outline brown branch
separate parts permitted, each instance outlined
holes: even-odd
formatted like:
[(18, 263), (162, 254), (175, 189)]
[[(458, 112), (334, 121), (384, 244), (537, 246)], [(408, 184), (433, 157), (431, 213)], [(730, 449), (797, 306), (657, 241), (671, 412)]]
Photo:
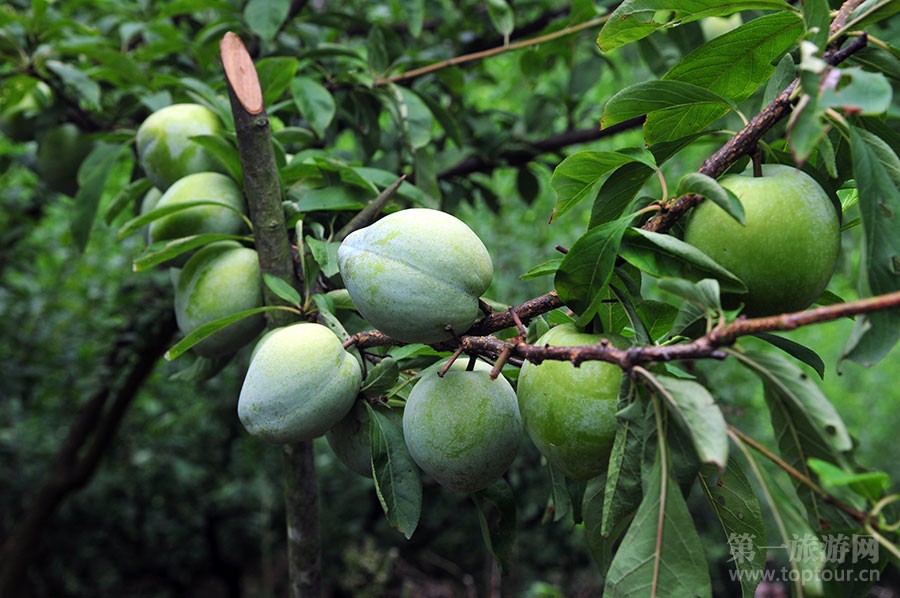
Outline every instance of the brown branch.
[[(760, 139), (792, 111), (792, 96), (800, 81), (795, 80), (768, 105), (724, 145), (707, 159), (698, 171), (713, 178), (718, 178), (741, 157), (754, 151)], [(666, 232), (691, 208), (700, 203), (704, 199), (698, 195), (690, 194), (678, 198), (664, 205), (656, 215), (645, 223), (642, 228), (654, 232)], [(863, 33), (844, 48), (831, 50), (825, 53), (824, 60), (831, 65), (837, 65), (867, 45), (867, 36)]]
[(608, 19), (608, 15), (600, 17), (547, 34), (530, 39), (481, 51), (455, 57), (412, 70), (387, 77), (380, 77), (374, 81), (374, 85), (378, 86), (414, 78), (453, 66), (494, 56), (499, 54), (524, 48), (555, 40), (604, 23)]
[[(284, 217), (278, 171), (275, 161), (271, 132), (255, 67), (240, 37), (230, 32), (221, 39), (220, 48), (235, 124), (245, 192), (250, 210), (255, 244), (262, 272), (271, 274), (293, 285), (297, 285), (290, 243)], [(313, 444), (308, 441), (283, 447), (286, 520), (287, 529), (289, 593), (291, 597), (322, 596), (322, 572), (320, 530), (318, 518), (317, 487)], [(290, 324), (293, 320), (291, 313), (281, 310), (267, 312), (269, 328)], [(264, 297), (266, 305), (284, 305), (283, 301), (265, 285)]]
[[(146, 309), (148, 303), (153, 304), (152, 298), (146, 302), (133, 323), (122, 331), (108, 356), (103, 370), (118, 378), (105, 381), (105, 386), (85, 403), (59, 449), (50, 470), (33, 496), (29, 500), (27, 509), (0, 550), (0, 596), (13, 597), (29, 594), (26, 579), (30, 566), (39, 553), (45, 533), (62, 503), (72, 494), (86, 485), (94, 475), (135, 397), (169, 345), (176, 329), (174, 314), (166, 302), (156, 302), (162, 309)], [(124, 376), (117, 376), (123, 369), (127, 372)]]
[(534, 160), (538, 155), (559, 151), (569, 146), (599, 140), (641, 126), (645, 119), (643, 115), (603, 129), (596, 127), (585, 129), (577, 129), (554, 134), (536, 142), (526, 143), (524, 147), (505, 151), (495, 157), (477, 156), (470, 156), (438, 174), (438, 179), (443, 179), (466, 176), (476, 172), (486, 172), (501, 166), (520, 166)]

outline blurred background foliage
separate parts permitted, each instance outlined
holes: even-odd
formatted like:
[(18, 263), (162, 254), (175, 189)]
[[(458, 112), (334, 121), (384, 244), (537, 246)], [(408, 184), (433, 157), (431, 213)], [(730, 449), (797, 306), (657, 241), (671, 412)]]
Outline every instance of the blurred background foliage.
[[(425, 202), (455, 213), (477, 232), (493, 255), (496, 275), (488, 296), (511, 305), (549, 290), (550, 279), (517, 280), (530, 267), (559, 255), (553, 247), (573, 244), (589, 220), (588, 208), (547, 225), (555, 200), (548, 177), (565, 154), (586, 147), (605, 149), (641, 145), (640, 131), (539, 152), (532, 144), (560, 133), (596, 127), (604, 101), (624, 86), (653, 76), (656, 59), (676, 57), (701, 39), (696, 22), (646, 44), (601, 57), (594, 46), (597, 27), (540, 45), (449, 68), (390, 87), (373, 81), (419, 66), (553, 31), (591, 19), (614, 2), (392, 0), (384, 3), (269, 0), (9, 1), (0, 8), (0, 319), (0, 539), (5, 540), (28, 507), (79, 410), (114, 375), (105, 366), (134, 317), (172, 299), (168, 272), (133, 275), (130, 263), (143, 247), (141, 238), (116, 239), (116, 229), (138, 206), (115, 206), (116, 196), (132, 179), (133, 159), (119, 160), (97, 208), (107, 221), (84, 233), (78, 215), (89, 208), (73, 174), (93, 143), (129, 143), (136, 127), (151, 111), (178, 101), (209, 102), (227, 119), (217, 41), (230, 29), (247, 40), (261, 71), (270, 111), (285, 127), (278, 136), (282, 154), (322, 150), (349, 163), (414, 175)], [(245, 434), (236, 417), (235, 405), (249, 354), (245, 349), (218, 375), (199, 384), (189, 379), (190, 357), (160, 363), (138, 394), (93, 480), (63, 503), (43, 539), (38, 559), (29, 572), (29, 592), (36, 596), (249, 596), (283, 594), (285, 571), (280, 452)], [(386, 524), (369, 481), (344, 470), (323, 442), (317, 449), (326, 587), (332, 595), (486, 595), (496, 584), (496, 572), (480, 540), (477, 516), (469, 500), (426, 484), (423, 522), (408, 542)], [(517, 494), (519, 526), (515, 584), (522, 596), (596, 596), (600, 583), (580, 529), (569, 521), (545, 522), (551, 483), (535, 449), (527, 444), (508, 477)], [(873, 370), (837, 361), (851, 325), (849, 320), (796, 330), (790, 337), (817, 349), (829, 367), (822, 385), (859, 443), (858, 461), (900, 479), (900, 448), (896, 444), (897, 350)], [(753, 436), (772, 437), (758, 382), (730, 364), (696, 364), (712, 382), (727, 413)], [(317, 81), (333, 101), (334, 119), (308, 114), (290, 85), (296, 75)], [(848, 231), (842, 264), (829, 289), (847, 300), (854, 298), (859, 228)], [(718, 594), (733, 592), (723, 576), (727, 545), (719, 529), (701, 524)], [(724, 137), (713, 135), (665, 164), (666, 173), (693, 171)], [(359, 188), (344, 184), (341, 199), (350, 210), (365, 199)], [(325, 212), (319, 224), (331, 227), (343, 216)], [(398, 96), (413, 118), (398, 120)], [(61, 143), (60, 126), (79, 141)], [(659, 194), (655, 179), (644, 193)], [(283, 175), (292, 183), (288, 156)]]

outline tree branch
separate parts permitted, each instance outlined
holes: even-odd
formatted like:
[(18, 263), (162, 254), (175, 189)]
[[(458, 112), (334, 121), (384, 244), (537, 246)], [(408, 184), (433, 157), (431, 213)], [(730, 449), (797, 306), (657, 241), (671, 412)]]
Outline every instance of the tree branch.
[[(293, 285), (297, 284), (288, 234), (284, 218), (281, 194), (270, 129), (256, 70), (244, 45), (238, 36), (229, 32), (222, 39), (220, 49), (234, 117), (245, 190), (253, 224), (254, 239), (262, 273), (272, 274)], [(290, 597), (294, 598), (322, 596), (321, 548), (318, 515), (316, 474), (313, 445), (310, 441), (284, 446), (283, 452)], [(274, 310), (267, 313), (270, 328), (286, 325), (294, 320), (288, 311)], [(284, 302), (265, 285), (265, 301), (267, 305), (280, 305)]]
[(438, 179), (445, 179), (465, 176), (477, 172), (488, 172), (500, 166), (520, 166), (534, 160), (538, 155), (559, 151), (569, 146), (599, 140), (641, 126), (645, 119), (643, 115), (603, 129), (596, 127), (585, 129), (577, 129), (554, 134), (544, 139), (528, 143), (524, 147), (505, 151), (493, 158), (482, 156), (470, 156), (438, 174)]
[[(699, 172), (714, 178), (718, 178), (741, 157), (755, 150), (760, 139), (780, 121), (792, 111), (792, 96), (800, 81), (796, 79), (731, 139), (704, 162)], [(663, 205), (661, 210), (643, 225), (643, 229), (660, 233), (668, 231), (680, 217), (703, 200), (700, 195), (688, 194)], [(856, 38), (843, 49), (836, 49), (826, 52), (824, 59), (830, 65), (835, 66), (867, 45), (867, 36), (863, 34)]]
[(446, 68), (457, 65), (494, 56), (499, 54), (524, 48), (555, 40), (604, 23), (609, 17), (605, 15), (545, 35), (464, 55), (458, 56), (422, 67), (387, 77), (380, 77), (373, 82), (377, 86), (408, 80)]
[[(569, 361), (577, 366), (586, 361), (604, 361), (618, 365), (625, 371), (644, 363), (699, 359), (725, 359), (727, 354), (722, 348), (732, 345), (738, 338), (763, 332), (787, 331), (811, 324), (831, 321), (849, 316), (890, 309), (900, 308), (900, 290), (893, 293), (807, 310), (772, 316), (751, 319), (740, 317), (730, 324), (717, 327), (707, 334), (685, 344), (636, 346), (620, 350), (605, 339), (594, 345), (570, 346), (540, 346), (525, 344), (520, 337), (505, 341), (492, 336), (482, 336), (514, 325), (512, 311), (523, 319), (528, 319), (561, 306), (558, 297), (553, 293), (528, 301), (510, 311), (489, 316), (477, 324), (459, 340), (433, 345), (435, 349), (446, 351), (461, 347), (464, 353), (496, 359), (507, 350), (510, 356), (538, 363), (547, 360)], [(360, 349), (402, 343), (375, 331), (355, 334), (345, 345), (355, 345)]]

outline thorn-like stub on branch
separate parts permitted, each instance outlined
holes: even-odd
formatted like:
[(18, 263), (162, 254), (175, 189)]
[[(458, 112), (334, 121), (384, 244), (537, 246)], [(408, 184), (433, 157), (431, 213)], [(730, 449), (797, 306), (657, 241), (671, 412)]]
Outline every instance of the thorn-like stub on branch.
[(257, 73), (246, 47), (238, 35), (232, 32), (227, 32), (223, 37), (220, 43), (220, 53), (226, 78), (240, 104), (248, 114), (254, 115), (261, 114), (264, 109), (263, 97)]

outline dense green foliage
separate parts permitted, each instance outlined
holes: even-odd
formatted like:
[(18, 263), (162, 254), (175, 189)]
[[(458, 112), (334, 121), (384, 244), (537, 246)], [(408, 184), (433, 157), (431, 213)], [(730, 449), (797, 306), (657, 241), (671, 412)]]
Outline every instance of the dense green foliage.
[[(777, 0), (734, 4), (675, 0), (478, 2), (413, 1), (307, 3), (284, 0), (78, 1), (12, 0), (0, 7), (0, 467), (0, 545), (5, 550), (56, 475), (91, 457), (90, 441), (67, 453), (72, 441), (112, 434), (96, 470), (62, 491), (60, 507), (47, 511), (21, 584), (35, 595), (282, 595), (286, 592), (284, 511), (278, 450), (246, 433), (237, 416), (237, 401), (250, 361), (250, 346), (205, 360), (192, 352), (157, 367), (129, 400), (129, 376), (152, 351), (134, 340), (172, 310), (176, 275), (166, 267), (212, 241), (253, 242), (238, 224), (227, 231), (181, 231), (150, 245), (146, 231), (201, 207), (140, 209), (154, 177), (140, 165), (137, 129), (152, 113), (174, 104), (195, 103), (208, 107), (225, 126), (189, 141), (238, 183), (242, 174), (218, 46), (224, 32), (235, 31), (247, 42), (257, 68), (274, 136), (276, 164), (302, 285), (268, 286), (307, 317), (318, 316), (340, 335), (371, 328), (354, 310), (343, 289), (336, 252), (346, 223), (406, 174), (384, 211), (423, 206), (453, 213), (475, 231), (491, 254), (495, 276), (483, 299), (499, 310), (556, 288), (566, 306), (531, 321), (525, 341), (534, 343), (551, 325), (570, 322), (641, 345), (679, 344), (738, 312), (720, 310), (719, 293), (744, 291), (740, 278), (680, 241), (681, 223), (665, 236), (639, 230), (660, 200), (695, 192), (739, 218), (741, 203), (710, 177), (695, 172), (709, 156), (798, 76), (795, 111), (758, 143), (766, 163), (801, 163), (842, 210), (842, 248), (836, 273), (819, 305), (896, 291), (900, 234), (890, 215), (900, 210), (896, 87), (900, 74), (895, 3), (867, 0), (850, 15), (846, 31), (868, 30), (870, 44), (831, 71), (822, 60), (837, 2), (807, 1), (800, 9)], [(504, 479), (469, 497), (448, 492), (410, 466), (398, 423), (375, 408), (368, 412), (374, 482), (346, 470), (322, 438), (316, 441), (325, 586), (335, 596), (489, 592), (503, 584), (524, 596), (628, 594), (651, 583), (674, 595), (691, 592), (753, 595), (728, 572), (760, 568), (765, 550), (743, 563), (731, 563), (728, 535), (745, 531), (766, 547), (830, 530), (869, 534), (831, 499), (868, 514), (900, 475), (893, 410), (900, 324), (897, 309), (741, 341), (729, 358), (644, 366), (649, 375), (621, 386), (617, 433), (607, 474), (585, 482), (570, 481), (525, 440)], [(362, 395), (399, 407), (421, 375), (431, 375), (450, 354), (422, 344), (369, 349)], [(727, 433), (726, 422), (760, 442), (829, 493), (827, 499)], [(768, 551), (770, 560), (812, 576), (804, 591), (821, 591), (821, 569), (842, 564), (788, 559), (784, 551)], [(700, 18), (728, 16), (738, 9), (744, 25), (705, 42)], [(892, 559), (894, 508), (889, 505), (874, 518), (886, 536), (873, 570)], [(491, 48), (498, 51), (464, 63), (439, 63)], [(825, 584), (824, 592), (849, 594), (861, 588)], [(543, 35), (553, 38), (518, 48), (509, 44)], [(441, 66), (418, 76), (402, 75), (427, 64)], [(508, 364), (502, 372), (514, 383), (519, 369)], [(598, 134), (597, 122), (622, 132)]]

